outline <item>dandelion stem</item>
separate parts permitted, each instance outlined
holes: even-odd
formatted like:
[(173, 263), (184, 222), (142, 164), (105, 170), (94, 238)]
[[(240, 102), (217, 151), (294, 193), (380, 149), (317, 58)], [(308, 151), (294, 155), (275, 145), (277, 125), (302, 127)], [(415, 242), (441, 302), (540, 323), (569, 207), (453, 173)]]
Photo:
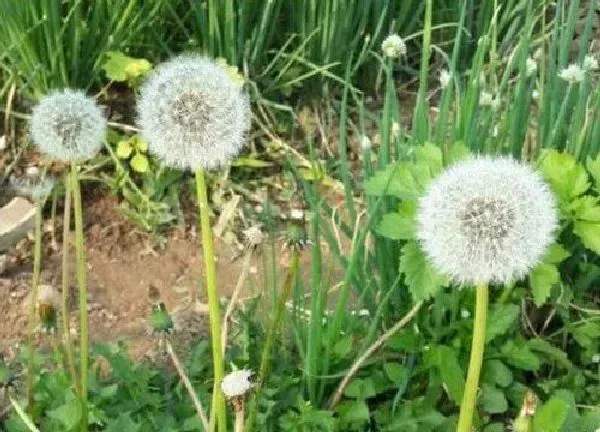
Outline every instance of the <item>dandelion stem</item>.
[(485, 340), (486, 323), (489, 292), (487, 284), (481, 284), (476, 287), (476, 303), (470, 360), (465, 388), (461, 405), (459, 418), (457, 432), (471, 432), (472, 428), (473, 417), (475, 409), (479, 380), (483, 359)]
[(201, 227), (202, 245), (206, 278), (206, 288), (208, 300), (210, 321), (214, 376), (213, 395), (210, 419), (210, 432), (215, 431), (215, 421), (219, 432), (227, 432), (226, 417), (226, 410), (224, 398), (220, 388), (220, 384), (223, 377), (223, 364), (221, 344), (220, 315), (217, 289), (213, 242), (210, 220), (207, 192), (204, 169), (200, 168), (196, 170), (196, 188)]
[(75, 224), (75, 242), (77, 273), (77, 278), (79, 289), (80, 336), (80, 395), (82, 406), (81, 431), (86, 432), (88, 428), (88, 365), (89, 343), (88, 320), (88, 294), (86, 260), (86, 253), (84, 247), (83, 218), (82, 203), (80, 186), (77, 171), (77, 166), (74, 162), (71, 166), (71, 185), (73, 197)]
[(282, 289), (279, 295), (275, 311), (270, 323), (265, 344), (261, 356), (261, 361), (258, 378), (255, 388), (255, 393), (251, 403), (249, 416), (248, 420), (247, 429), (250, 432), (254, 430), (254, 424), (256, 420), (258, 401), (262, 387), (265, 381), (268, 371), (268, 367), (271, 360), (271, 354), (274, 342), (285, 307), (285, 305), (297, 276), (299, 265), (300, 251), (300, 247), (293, 247), (292, 263), (283, 285)]
[(70, 177), (67, 173), (64, 178), (65, 192), (64, 210), (63, 219), (62, 260), (62, 300), (61, 305), (63, 340), (66, 354), (68, 367), (72, 382), (77, 394), (79, 394), (79, 390), (72, 343), (70, 336), (69, 309), (68, 308), (69, 282), (69, 249), (71, 210), (71, 194)]
[(36, 306), (38, 294), (38, 287), (40, 279), (41, 267), (42, 226), (42, 216), (43, 200), (39, 199), (36, 201), (35, 224), (34, 257), (34, 265), (32, 279), (31, 290), (29, 300), (29, 318), (28, 341), (29, 356), (28, 360), (27, 373), (28, 409), (31, 415), (34, 410), (34, 389), (35, 363), (34, 359), (35, 355), (35, 333), (36, 311)]
[(238, 404), (238, 405), (235, 409), (235, 419), (234, 432), (244, 432), (244, 402), (243, 397), (242, 397)]

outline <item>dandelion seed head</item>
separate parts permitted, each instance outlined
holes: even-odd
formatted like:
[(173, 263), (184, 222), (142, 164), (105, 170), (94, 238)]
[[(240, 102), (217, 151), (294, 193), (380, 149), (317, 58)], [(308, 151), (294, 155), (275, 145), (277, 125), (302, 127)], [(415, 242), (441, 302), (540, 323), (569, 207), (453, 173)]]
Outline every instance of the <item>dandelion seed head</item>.
[(536, 89), (535, 88), (532, 92), (532, 99), (536, 101), (538, 101), (540, 96), (540, 92)]
[(527, 77), (531, 77), (537, 70), (537, 61), (530, 57), (528, 57), (526, 61), (526, 75)]
[(370, 138), (366, 135), (363, 135), (361, 139), (360, 145), (362, 150), (364, 151), (368, 151), (371, 150), (372, 146), (372, 142)]
[(391, 135), (392, 139), (396, 139), (400, 136), (401, 130), (400, 124), (398, 122), (394, 121), (393, 120), (391, 127)]
[(418, 214), (418, 237), (426, 254), (435, 267), (461, 285), (484, 283), (501, 284), (520, 279), (526, 275), (541, 258), (552, 241), (557, 223), (556, 205), (554, 197), (540, 175), (527, 166), (509, 158), (479, 157), (454, 165), (432, 182), (424, 197), (420, 200)]
[(32, 139), (36, 146), (44, 153), (54, 159), (69, 162), (91, 159), (101, 148), (106, 134), (106, 121), (100, 108), (93, 99), (88, 97), (81, 91), (66, 89), (51, 93), (41, 99), (38, 105), (33, 109), (30, 127)]
[(584, 57), (583, 68), (586, 71), (596, 71), (599, 69), (599, 65), (598, 61), (595, 57), (591, 55), (588, 55)]
[(252, 247), (256, 247), (260, 245), (264, 240), (264, 234), (261, 230), (259, 226), (254, 225), (243, 231), (244, 236), (248, 245)]
[(558, 73), (559, 77), (565, 81), (572, 84), (581, 82), (584, 78), (586, 72), (581, 67), (575, 64), (570, 64), (567, 68), (563, 69)]
[(382, 43), (381, 48), (385, 56), (391, 58), (399, 58), (406, 55), (407, 51), (406, 45), (403, 39), (399, 35), (395, 34), (390, 34)]
[(479, 101), (479, 105), (483, 107), (488, 107), (492, 105), (494, 98), (494, 97), (491, 93), (486, 91), (482, 91), (480, 94)]
[(244, 369), (240, 370), (234, 371), (225, 376), (221, 382), (221, 389), (224, 395), (228, 398), (240, 397), (247, 393), (253, 386), (253, 384), (250, 380), (253, 374), (253, 372), (249, 370)]
[(142, 88), (138, 104), (138, 121), (143, 139), (148, 142), (149, 150), (161, 159), (167, 166), (193, 170), (199, 168), (212, 169), (224, 164), (241, 151), (250, 125), (250, 107), (248, 98), (239, 85), (222, 67), (206, 57), (190, 55), (183, 55), (158, 66)]
[(46, 199), (51, 193), (56, 184), (56, 180), (50, 177), (33, 177), (31, 176), (23, 178), (17, 178), (13, 176), (8, 180), (11, 187), (17, 195), (27, 197), (34, 201), (38, 201)]
[(451, 75), (449, 71), (445, 69), (442, 69), (439, 74), (439, 78), (440, 86), (443, 89), (447, 88), (451, 80)]

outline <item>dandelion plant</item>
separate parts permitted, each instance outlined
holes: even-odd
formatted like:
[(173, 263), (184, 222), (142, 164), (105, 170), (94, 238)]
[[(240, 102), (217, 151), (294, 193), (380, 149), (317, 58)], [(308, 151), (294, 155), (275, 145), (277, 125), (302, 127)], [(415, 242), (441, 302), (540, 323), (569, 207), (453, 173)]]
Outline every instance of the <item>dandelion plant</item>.
[(183, 55), (160, 65), (142, 87), (138, 105), (138, 122), (142, 131), (142, 137), (149, 143), (149, 150), (168, 166), (195, 171), (197, 196), (200, 218), (202, 245), (206, 275), (206, 287), (209, 307), (214, 373), (213, 402), (210, 421), (211, 431), (217, 424), (219, 432), (227, 431), (225, 403), (219, 385), (223, 376), (223, 363), (220, 336), (220, 317), (212, 236), (205, 175), (205, 171), (224, 165), (243, 148), (250, 123), (249, 98), (243, 91), (239, 83), (231, 77), (225, 69), (206, 57), (191, 55)]
[[(33, 141), (40, 150), (52, 159), (70, 163), (71, 167), (70, 172), (69, 185), (72, 191), (75, 221), (77, 277), (79, 289), (80, 343), (80, 381), (78, 390), (80, 394), (82, 405), (81, 430), (86, 432), (88, 424), (88, 359), (89, 351), (87, 267), (84, 243), (82, 201), (78, 173), (79, 163), (94, 156), (101, 149), (106, 133), (106, 121), (100, 108), (93, 99), (86, 96), (83, 92), (67, 89), (60, 91), (56, 91), (44, 97), (33, 110), (30, 128)], [(63, 254), (68, 252), (63, 249)]]
[(556, 203), (553, 194), (537, 173), (527, 166), (509, 158), (480, 157), (454, 165), (433, 182), (419, 204), (418, 217), (418, 236), (428, 258), (437, 269), (451, 278), (460, 286), (474, 286), (476, 291), (476, 303), (471, 352), (466, 384), (460, 409), (457, 432), (470, 432), (473, 419), (480, 373), (483, 359), (489, 284), (503, 285), (525, 277), (541, 258), (552, 241), (557, 223)]

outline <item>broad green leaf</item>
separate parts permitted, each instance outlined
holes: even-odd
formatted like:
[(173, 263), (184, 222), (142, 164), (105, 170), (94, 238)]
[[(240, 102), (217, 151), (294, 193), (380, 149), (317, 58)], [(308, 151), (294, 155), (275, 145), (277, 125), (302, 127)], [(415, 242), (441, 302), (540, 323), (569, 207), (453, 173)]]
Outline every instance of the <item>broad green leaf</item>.
[(537, 371), (540, 366), (540, 362), (538, 358), (531, 350), (528, 346), (521, 343), (517, 344), (510, 339), (506, 344), (501, 347), (501, 352), (506, 362), (519, 369), (531, 371)]
[(568, 358), (567, 354), (563, 351), (544, 340), (540, 338), (530, 339), (527, 343), (528, 347), (532, 349), (533, 351), (544, 354), (548, 357), (549, 360), (553, 360), (555, 361), (565, 368), (571, 368), (572, 365)]
[(72, 430), (79, 424), (82, 414), (81, 409), (81, 405), (77, 399), (73, 399), (55, 409), (52, 410), (47, 413), (49, 417), (58, 420), (64, 427), (66, 432)]
[(386, 375), (393, 383), (398, 384), (404, 380), (407, 372), (406, 368), (402, 364), (395, 362), (387, 362), (383, 364), (383, 368)]
[(344, 401), (340, 403), (337, 409), (342, 423), (363, 423), (368, 421), (370, 417), (369, 409), (365, 402), (357, 400), (355, 401)]
[(423, 145), (414, 147), (414, 151), (417, 163), (422, 164), (428, 166), (430, 173), (434, 176), (441, 171), (443, 166), (442, 157), (442, 153), (440, 149), (435, 145), (431, 143), (427, 142)]
[(490, 414), (498, 414), (506, 412), (508, 408), (508, 403), (504, 395), (503, 391), (499, 389), (494, 386), (487, 384), (483, 384), (479, 403), (484, 411)]
[(599, 199), (590, 195), (585, 195), (574, 200), (569, 207), (570, 210), (573, 211), (575, 219), (584, 221), (589, 222), (600, 222), (600, 206), (598, 203)]
[(431, 360), (437, 367), (443, 382), (454, 402), (458, 404), (462, 399), (465, 383), (464, 375), (459, 363), (456, 352), (452, 348), (442, 345), (432, 346), (429, 352)]
[(346, 357), (350, 353), (352, 349), (353, 339), (351, 335), (346, 335), (339, 340), (333, 347), (333, 352), (337, 358), (342, 359)]
[(552, 287), (560, 282), (560, 275), (556, 266), (551, 264), (540, 263), (532, 270), (529, 276), (529, 279), (535, 305), (539, 307), (547, 300), (551, 293)]
[(416, 230), (416, 220), (415, 222), (416, 205), (416, 201), (404, 201), (399, 206), (399, 211), (397, 212), (385, 214), (376, 229), (377, 233), (387, 238), (394, 240), (410, 240), (415, 238)]
[(557, 397), (553, 397), (540, 408), (537, 411), (533, 420), (533, 432), (560, 432), (567, 415), (568, 407), (564, 401)]
[(344, 391), (344, 395), (351, 398), (355, 398), (359, 400), (364, 400), (371, 397), (375, 396), (377, 394), (373, 380), (370, 378), (354, 378), (348, 385)]
[(580, 422), (580, 428), (581, 432), (595, 432), (600, 426), (600, 408), (595, 408), (590, 410), (586, 410), (582, 416)]
[(501, 360), (496, 359), (486, 360), (483, 365), (482, 380), (490, 384), (497, 385), (501, 387), (508, 387), (513, 381), (513, 375), (511, 371)]
[(120, 52), (112, 51), (106, 52), (107, 59), (102, 66), (109, 80), (119, 82), (132, 81), (149, 71), (152, 66), (148, 60), (129, 57)]
[(451, 145), (448, 151), (446, 164), (449, 165), (462, 160), (466, 159), (471, 156), (470, 150), (462, 141), (458, 141)]
[(518, 318), (520, 311), (519, 306), (512, 304), (505, 305), (498, 305), (492, 309), (487, 318), (486, 331), (486, 343), (488, 343), (498, 336), (505, 334), (511, 328)]
[(406, 284), (411, 292), (414, 301), (426, 299), (434, 295), (446, 283), (446, 279), (438, 273), (429, 263), (417, 242), (413, 241), (409, 241), (402, 249), (399, 270), (404, 275)]
[(600, 223), (588, 222), (581, 221), (577, 220), (579, 221), (575, 221), (573, 231), (581, 240), (584, 246), (597, 254), (600, 254)]
[(545, 257), (544, 256), (543, 262), (550, 264), (559, 264), (571, 255), (571, 253), (565, 249), (562, 245), (558, 243), (553, 243), (548, 250)]
[(121, 413), (117, 419), (110, 421), (107, 425), (105, 432), (121, 432), (125, 431), (130, 432), (136, 432), (140, 430), (140, 425), (133, 420), (129, 412), (124, 412), (126, 413)]
[(493, 423), (486, 425), (486, 426), (483, 430), (483, 432), (505, 432), (505, 429), (503, 424), (501, 423)]
[(130, 164), (131, 166), (136, 172), (143, 173), (147, 172), (149, 168), (149, 163), (147, 157), (141, 153), (136, 153), (134, 157), (131, 159)]
[(122, 159), (126, 159), (129, 158), (133, 150), (129, 140), (128, 139), (126, 140), (122, 140), (117, 143), (116, 156)]
[(597, 190), (599, 187), (600, 189), (600, 153), (594, 160), (589, 156), (587, 157), (586, 162), (586, 167), (589, 172), (592, 176), (595, 182)]
[(578, 165), (574, 157), (567, 153), (554, 150), (545, 150), (540, 157), (541, 162), (539, 168), (543, 175), (562, 202), (569, 203), (575, 198), (587, 191), (590, 185), (588, 174), (582, 166)]
[(405, 200), (413, 200), (419, 197), (424, 191), (427, 184), (430, 180), (429, 169), (426, 165), (407, 162), (400, 162), (395, 164), (390, 165), (383, 170), (378, 171), (369, 179), (365, 183), (365, 194), (372, 195), (378, 196), (387, 195), (395, 196)]
[(597, 341), (600, 340), (600, 324), (592, 321), (588, 321), (581, 325), (574, 328), (572, 332), (574, 338), (582, 347), (590, 349), (594, 346), (592, 345), (599, 342)]

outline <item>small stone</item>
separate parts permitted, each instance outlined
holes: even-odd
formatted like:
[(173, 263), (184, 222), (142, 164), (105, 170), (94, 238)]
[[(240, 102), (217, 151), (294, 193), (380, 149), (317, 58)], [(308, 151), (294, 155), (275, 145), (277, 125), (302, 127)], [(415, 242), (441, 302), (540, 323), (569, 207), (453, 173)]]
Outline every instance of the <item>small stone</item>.
[(25, 199), (20, 197), (16, 197), (9, 202), (6, 206), (0, 208), (0, 251), (7, 250), (17, 243), (23, 238), (34, 228), (35, 206)]
[(7, 265), (7, 255), (4, 254), (0, 254), (0, 275), (1, 275), (5, 272)]

